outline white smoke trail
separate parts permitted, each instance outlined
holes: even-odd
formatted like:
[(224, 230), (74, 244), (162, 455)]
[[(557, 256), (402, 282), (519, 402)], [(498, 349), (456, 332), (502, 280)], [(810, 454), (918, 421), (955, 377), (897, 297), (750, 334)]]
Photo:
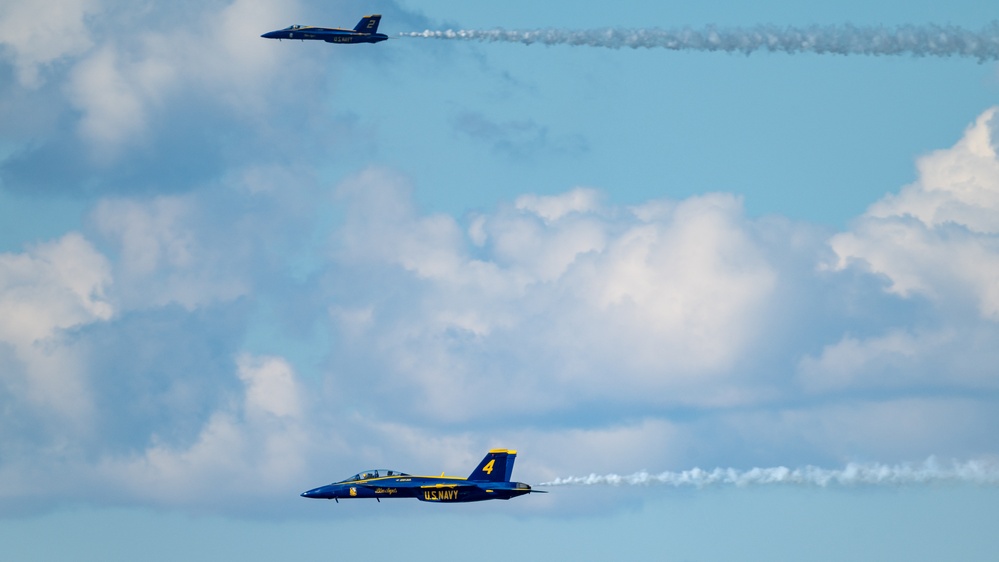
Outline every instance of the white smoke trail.
[(543, 483), (538, 486), (597, 485), (659, 485), (702, 488), (717, 486), (793, 485), (822, 487), (837, 486), (891, 485), (900, 486), (921, 485), (939, 483), (957, 483), (993, 486), (999, 484), (999, 463), (979, 460), (961, 463), (953, 462), (946, 466), (931, 458), (922, 463), (890, 465), (849, 463), (844, 469), (826, 469), (810, 466), (794, 469), (785, 467), (757, 468), (743, 471), (731, 468), (718, 468), (708, 471), (697, 468), (680, 472), (667, 472), (652, 474), (643, 471), (630, 475), (622, 476), (615, 474), (566, 477)]
[(783, 27), (764, 25), (747, 28), (736, 28), (624, 29), (613, 28), (590, 30), (541, 29), (533, 30), (450, 30), (401, 33), (402, 37), (409, 37), (532, 44), (586, 46), (613, 48), (659, 48), (681, 51), (718, 51), (749, 54), (758, 51), (770, 52), (884, 56), (897, 55), (974, 58), (981, 62), (999, 60), (999, 22), (994, 21), (977, 32), (954, 26), (926, 25), (908, 25), (891, 28), (846, 25), (836, 26)]

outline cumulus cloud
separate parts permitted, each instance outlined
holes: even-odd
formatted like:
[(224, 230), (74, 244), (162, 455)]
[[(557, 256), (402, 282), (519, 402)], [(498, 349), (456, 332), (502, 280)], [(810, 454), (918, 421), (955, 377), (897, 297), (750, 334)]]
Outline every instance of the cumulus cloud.
[[(761, 318), (773, 298), (777, 271), (764, 254), (757, 226), (744, 217), (739, 199), (726, 195), (710, 195), (673, 203), (654, 203), (633, 209), (603, 208), (589, 190), (547, 198), (526, 196), (488, 216), (476, 217), (473, 230), (464, 230), (448, 215), (420, 216), (414, 208), (406, 185), (399, 179), (371, 170), (344, 183), (338, 191), (348, 207), (346, 223), (337, 236), (346, 268), (362, 263), (398, 269), (385, 275), (395, 291), (410, 291), (410, 300), (403, 305), (371, 295), (351, 308), (364, 310), (371, 329), (362, 336), (376, 348), (387, 377), (398, 378), (397, 388), (416, 393), (420, 411), (438, 419), (459, 419), (490, 414), (503, 407), (533, 410), (580, 400), (612, 399), (653, 404), (739, 403), (752, 391), (732, 377), (735, 365), (747, 356), (762, 333)], [(490, 356), (504, 356), (505, 369), (482, 364)]]
[(843, 333), (836, 341), (826, 343), (818, 354), (806, 354), (798, 364), (798, 381), (807, 392), (824, 393), (891, 392), (909, 394), (943, 390), (953, 392), (994, 389), (999, 382), (992, 367), (997, 359), (994, 343), (999, 317), (999, 221), (999, 159), (996, 152), (996, 108), (984, 112), (953, 147), (928, 154), (917, 161), (917, 181), (875, 203), (845, 231), (832, 237), (829, 243), (835, 257), (828, 269), (838, 272), (862, 271), (879, 277), (887, 294), (927, 310), (905, 324), (890, 326), (878, 333)]
[(886, 278), (891, 292), (906, 297), (917, 295), (926, 297), (944, 308), (975, 307), (983, 319), (999, 320), (999, 203), (999, 160), (996, 153), (997, 110), (993, 108), (982, 114), (954, 147), (924, 156), (918, 163), (919, 177), (916, 182), (872, 205), (850, 230), (833, 237), (831, 245), (837, 257), (834, 268), (841, 269), (857, 263)]
[[(73, 69), (67, 88), (70, 101), (81, 113), (78, 132), (102, 160), (117, 157), (129, 142), (148, 141), (149, 120), (160, 117), (168, 101), (176, 104), (179, 97), (192, 95), (213, 100), (220, 110), (248, 117), (267, 111), (268, 92), (273, 90), (272, 77), (281, 64), (280, 52), (270, 48), (246, 29), (261, 29), (280, 15), (278, 3), (255, 0), (237, 0), (216, 10), (206, 5), (202, 14), (193, 14), (173, 27), (157, 26), (139, 34), (126, 34), (118, 39), (104, 40), (98, 48), (80, 59)], [(136, 14), (139, 21), (156, 14)]]
[(758, 320), (774, 293), (776, 272), (763, 253), (752, 224), (744, 218), (740, 201), (728, 195), (709, 195), (685, 200), (667, 211), (650, 213), (647, 207), (636, 209), (630, 223), (573, 280), (596, 315), (587, 325), (612, 325), (614, 330), (597, 338), (610, 337), (615, 347), (624, 345), (628, 352), (614, 359), (644, 372), (668, 378), (686, 374), (700, 377), (731, 368), (755, 337)]

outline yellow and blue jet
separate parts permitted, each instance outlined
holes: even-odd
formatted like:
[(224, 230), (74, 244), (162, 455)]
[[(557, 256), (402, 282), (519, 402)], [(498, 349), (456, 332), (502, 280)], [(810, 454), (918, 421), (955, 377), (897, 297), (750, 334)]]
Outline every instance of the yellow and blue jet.
[(447, 476), (416, 476), (392, 470), (379, 469), (363, 471), (345, 480), (302, 492), (301, 497), (334, 500), (353, 498), (374, 498), (379, 501), (383, 498), (416, 498), (421, 501), (443, 503), (471, 502), (498, 499), (504, 500), (530, 493), (546, 493), (523, 483), (510, 481), (517, 451), (502, 449), (490, 450), (474, 471), (466, 478)]
[(326, 28), (309, 26), (293, 25), (281, 30), (273, 31), (264, 34), (260, 37), (275, 39), (320, 40), (332, 43), (375, 43), (386, 40), (389, 36), (376, 32), (382, 15), (374, 14), (363, 17), (353, 30), (337, 28)]

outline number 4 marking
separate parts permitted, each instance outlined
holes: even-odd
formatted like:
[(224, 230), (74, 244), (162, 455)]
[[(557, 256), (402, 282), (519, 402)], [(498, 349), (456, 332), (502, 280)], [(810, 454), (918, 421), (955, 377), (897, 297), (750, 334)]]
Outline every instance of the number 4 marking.
[(492, 472), (494, 468), (495, 459), (491, 459), (482, 469), (482, 471), (486, 473), (491, 475)]

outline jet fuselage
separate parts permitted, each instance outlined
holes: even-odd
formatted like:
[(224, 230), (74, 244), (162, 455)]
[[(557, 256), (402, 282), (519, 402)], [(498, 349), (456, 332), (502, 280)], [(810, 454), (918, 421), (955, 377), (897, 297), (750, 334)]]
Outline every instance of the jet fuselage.
[(416, 476), (392, 470), (378, 469), (364, 471), (344, 480), (315, 488), (299, 494), (304, 498), (327, 499), (373, 498), (415, 498), (421, 501), (442, 503), (472, 502), (496, 499), (504, 500), (531, 493), (545, 493), (538, 490), (534, 490), (527, 484), (510, 480), (517, 451), (502, 449), (494, 449), (489, 452), (474, 471), (466, 478), (451, 476)]
[(302, 493), (301, 497), (319, 499), (383, 498), (413, 498), (430, 502), (470, 502), (497, 499), (505, 500), (533, 492), (529, 485), (517, 482), (471, 482), (464, 478), (415, 476), (404, 475), (374, 478), (358, 481), (344, 481), (312, 489)]
[(314, 40), (320, 40), (332, 43), (346, 43), (350, 44), (361, 43), (375, 43), (389, 39), (387, 35), (379, 33), (361, 33), (350, 30), (304, 26), (291, 26), (284, 29), (265, 33), (260, 37), (275, 39)]
[(293, 25), (281, 30), (272, 31), (262, 35), (263, 38), (300, 40), (319, 40), (331, 43), (353, 44), (358, 43), (375, 43), (386, 40), (389, 36), (377, 32), (381, 17), (380, 13), (362, 17), (353, 30), (337, 28), (328, 28), (309, 26)]

